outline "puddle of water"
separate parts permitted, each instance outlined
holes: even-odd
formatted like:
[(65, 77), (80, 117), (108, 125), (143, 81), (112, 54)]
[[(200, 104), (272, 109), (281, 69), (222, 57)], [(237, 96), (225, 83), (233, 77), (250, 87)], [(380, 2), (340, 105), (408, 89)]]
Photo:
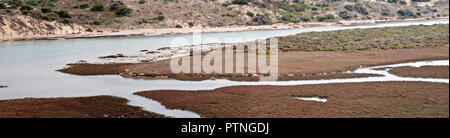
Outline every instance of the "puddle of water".
[(295, 97), (295, 99), (307, 101), (311, 101), (324, 102), (324, 103), (328, 101), (328, 100), (324, 98), (314, 97)]

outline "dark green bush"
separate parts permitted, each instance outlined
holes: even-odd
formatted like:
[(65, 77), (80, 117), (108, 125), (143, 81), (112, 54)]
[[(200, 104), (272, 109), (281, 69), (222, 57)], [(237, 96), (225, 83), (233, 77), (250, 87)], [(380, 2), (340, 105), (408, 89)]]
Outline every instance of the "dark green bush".
[(233, 0), (232, 3), (233, 4), (243, 5), (247, 5), (248, 4), (248, 0)]
[(56, 12), (57, 15), (62, 18), (71, 18), (71, 15), (65, 10), (60, 10)]
[(22, 6), (23, 4), (22, 0), (7, 0), (7, 4), (11, 7), (9, 8), (16, 9), (18, 7)]
[(401, 9), (397, 11), (397, 13), (399, 16), (406, 17), (414, 17), (415, 16), (414, 13), (407, 9)]
[(339, 11), (339, 16), (344, 19), (347, 20), (353, 18), (353, 16), (347, 11), (341, 11), (340, 13)]
[(105, 10), (105, 9), (103, 5), (95, 5), (90, 9), (91, 11), (100, 12)]
[(41, 12), (44, 13), (49, 13), (53, 11), (49, 8), (41, 8)]
[(85, 9), (90, 7), (89, 4), (80, 4), (79, 7), (81, 9)]
[(253, 22), (255, 22), (259, 24), (265, 25), (270, 24), (272, 24), (270, 17), (267, 15), (256, 14), (254, 18), (253, 16)]
[(111, 4), (110, 9), (110, 11), (114, 11), (118, 17), (126, 16), (132, 13), (132, 9), (129, 8), (120, 1), (115, 1)]
[(188, 22), (188, 24), (191, 28), (192, 27), (194, 26), (194, 22)]
[(247, 11), (246, 15), (248, 15), (250, 17), (254, 17), (254, 13), (250, 11)]

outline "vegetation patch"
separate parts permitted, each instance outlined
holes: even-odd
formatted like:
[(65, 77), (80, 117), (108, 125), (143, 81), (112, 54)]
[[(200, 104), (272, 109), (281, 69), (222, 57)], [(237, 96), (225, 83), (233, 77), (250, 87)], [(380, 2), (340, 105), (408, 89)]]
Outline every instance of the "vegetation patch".
[(303, 33), (291, 36), (283, 37), (279, 37), (279, 50), (284, 51), (351, 51), (375, 49), (381, 49), (385, 50), (390, 49), (412, 48), (423, 47), (444, 46), (449, 44), (449, 24), (441, 24), (439, 25), (430, 25), (432, 26), (419, 25), (403, 27), (388, 27), (382, 28), (360, 29), (343, 30), (320, 32), (313, 32)]

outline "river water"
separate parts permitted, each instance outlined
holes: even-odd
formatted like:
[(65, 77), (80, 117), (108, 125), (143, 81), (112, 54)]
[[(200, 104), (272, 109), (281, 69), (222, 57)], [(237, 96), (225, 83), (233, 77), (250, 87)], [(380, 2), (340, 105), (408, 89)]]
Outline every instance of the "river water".
[[(129, 100), (129, 104), (141, 107), (145, 110), (172, 117), (186, 117), (193, 118), (201, 116), (189, 111), (173, 110), (167, 109), (157, 101), (134, 95), (132, 94), (137, 91), (170, 89), (181, 90), (198, 90), (213, 89), (227, 86), (246, 85), (289, 85), (357, 82), (388, 81), (422, 81), (448, 83), (448, 79), (429, 79), (403, 78), (391, 75), (384, 71), (377, 71), (370, 68), (361, 69), (354, 73), (362, 73), (367, 72), (385, 75), (385, 77), (380, 77), (349, 79), (325, 80), (299, 81), (275, 82), (238, 82), (223, 80), (189, 81), (167, 80), (141, 80), (127, 79), (117, 75), (89, 76), (81, 76), (66, 74), (55, 71), (66, 66), (67, 63), (72, 63), (81, 60), (94, 61), (100, 56), (110, 55), (120, 53), (133, 53), (142, 49), (153, 50), (163, 47), (175, 47), (196, 44), (191, 42), (173, 43), (172, 39), (183, 38), (192, 41), (192, 34), (183, 34), (181, 35), (175, 35), (136, 37), (108, 38), (63, 40), (43, 41), (17, 42), (0, 42), (0, 85), (6, 85), (9, 87), (0, 89), (0, 100), (24, 98), (71, 97), (109, 95), (125, 98)], [(215, 43), (233, 43), (279, 36), (293, 35), (301, 32), (339, 30), (345, 29), (399, 26), (417, 25), (421, 24), (428, 25), (444, 23), (445, 25), (449, 23), (448, 19), (441, 20), (413, 21), (350, 26), (333, 26), (290, 29), (246, 31), (238, 32), (202, 33), (202, 39), (213, 38), (218, 38)], [(421, 65), (435, 64), (440, 65), (448, 65), (448, 60), (446, 61), (420, 62)]]

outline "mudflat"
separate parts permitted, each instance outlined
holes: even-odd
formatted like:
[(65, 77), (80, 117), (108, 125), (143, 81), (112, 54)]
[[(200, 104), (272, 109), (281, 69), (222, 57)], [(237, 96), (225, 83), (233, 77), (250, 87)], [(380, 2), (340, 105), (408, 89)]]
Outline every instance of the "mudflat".
[[(370, 66), (390, 64), (417, 61), (439, 59), (449, 59), (449, 50), (448, 46), (439, 46), (437, 47), (414, 48), (408, 49), (376, 50), (357, 51), (353, 52), (317, 51), (311, 52), (301, 51), (279, 52), (278, 56), (279, 60), (278, 71), (280, 76), (286, 76), (290, 75), (301, 76), (307, 76), (325, 73), (331, 73), (344, 72), (362, 66)], [(234, 80), (246, 80), (247, 78), (239, 79), (240, 76), (242, 78), (242, 74), (188, 74), (190, 73), (176, 74), (172, 73), (170, 66), (170, 60), (159, 61), (146, 63), (110, 64), (69, 64), (69, 67), (59, 70), (59, 71), (71, 74), (82, 75), (94, 75), (117, 74), (129, 77), (143, 77), (158, 78), (158, 77), (183, 80), (200, 80), (213, 78), (223, 78), (227, 79), (234, 78)], [(354, 76), (341, 77), (340, 78), (350, 78)], [(247, 65), (245, 65), (245, 70), (247, 71)], [(295, 79), (302, 79), (300, 76)], [(324, 77), (327, 78), (334, 78), (332, 77)]]
[(109, 96), (96, 96), (94, 97), (88, 97), (66, 98), (31, 98), (10, 100), (6, 100), (0, 101), (0, 118), (140, 118), (144, 117), (147, 118), (161, 118), (165, 116), (152, 113), (145, 111), (138, 107), (131, 106), (126, 104), (128, 101), (125, 99)]
[(396, 75), (404, 77), (426, 78), (449, 78), (449, 66), (424, 66), (422, 67), (399, 67), (391, 69), (389, 72)]
[[(402, 118), (449, 118), (449, 85), (442, 83), (412, 82), (371, 82), (369, 83), (353, 83), (331, 84), (311, 85), (289, 86), (244, 86), (226, 87), (213, 90), (192, 91), (163, 90), (139, 92), (135, 94), (159, 101), (168, 108), (189, 110), (198, 113), (203, 117), (212, 118), (337, 118)], [(308, 101), (296, 99), (298, 97), (317, 97), (326, 98), (328, 102)]]

